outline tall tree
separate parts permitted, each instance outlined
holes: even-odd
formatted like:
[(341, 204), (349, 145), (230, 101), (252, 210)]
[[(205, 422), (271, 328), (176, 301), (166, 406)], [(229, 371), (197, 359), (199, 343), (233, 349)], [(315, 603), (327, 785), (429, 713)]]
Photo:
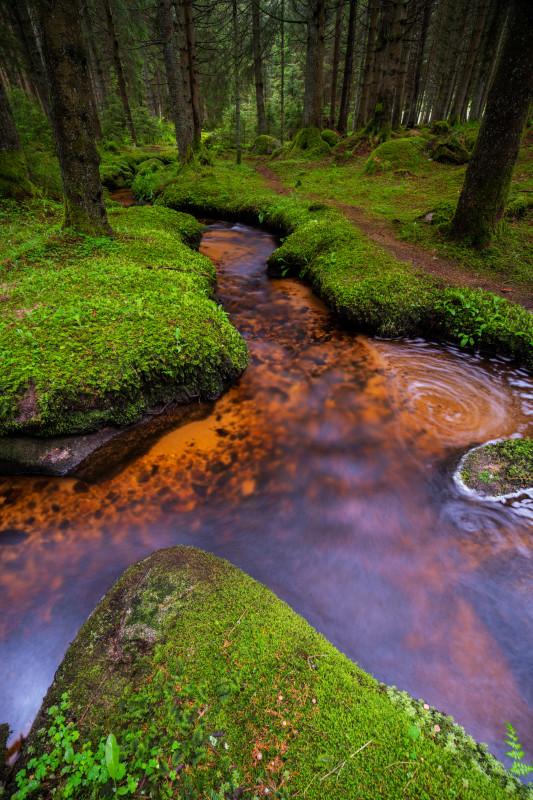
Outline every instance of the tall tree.
[(379, 0), (371, 0), (371, 4), (369, 10), (368, 34), (366, 46), (366, 53), (363, 74), (360, 99), (355, 127), (357, 129), (365, 125), (368, 119), (368, 111), (370, 90), (372, 81), (376, 40), (378, 27), (379, 9), (380, 7)]
[(235, 101), (236, 146), (236, 160), (237, 164), (241, 164), (242, 153), (241, 144), (241, 107), (240, 80), (241, 54), (239, 30), (237, 0), (232, 0), (232, 24), (233, 46), (234, 79)]
[(481, 248), (489, 244), (496, 224), (502, 216), (507, 199), (514, 165), (517, 158), (521, 139), (533, 98), (533, 4), (528, 0), (513, 0), (506, 38), (488, 97), (486, 109), (472, 158), (468, 166), (463, 187), (451, 225), (452, 235)]
[(158, 0), (157, 7), (157, 18), (159, 33), (161, 39), (168, 87), (169, 91), (171, 111), (175, 129), (175, 133), (179, 156), (181, 160), (187, 160), (189, 149), (192, 144), (192, 127), (188, 123), (187, 108), (184, 91), (184, 84), (181, 63), (178, 53), (175, 36), (171, 5), (170, 0)]
[(65, 206), (64, 227), (72, 227), (81, 232), (94, 235), (105, 235), (111, 233), (106, 213), (99, 171), (99, 158), (95, 143), (94, 107), (86, 90), (89, 81), (88, 62), (76, 0), (40, 0), (36, 7), (42, 39), (42, 52), (49, 95), (52, 126), (61, 173)]
[(20, 200), (33, 194), (32, 187), (27, 174), (25, 158), (16, 129), (4, 84), (0, 77), (0, 197), (11, 197)]
[(413, 86), (406, 123), (406, 127), (411, 128), (416, 124), (418, 117), (418, 107), (422, 70), (425, 50), (432, 8), (432, 0), (422, 0), (422, 15), (420, 33), (417, 43), (415, 66), (413, 80)]
[(325, 36), (325, 22), (326, 0), (308, 0), (306, 54), (304, 84), (304, 97), (302, 123), (303, 127), (319, 127), (321, 122), (322, 104), (323, 71)]
[(258, 0), (252, 0), (252, 37), (255, 87), (257, 118), (257, 131), (258, 135), (263, 135), (267, 133), (264, 96), (263, 73), (260, 20)]
[(340, 58), (341, 39), (342, 27), (342, 20), (343, 0), (337, 0), (335, 20), (335, 29), (333, 55), (332, 69), (331, 88), (330, 113), (329, 118), (329, 127), (333, 128), (335, 123), (337, 92), (338, 71)]
[(114, 68), (118, 84), (120, 98), (122, 103), (126, 124), (133, 143), (137, 145), (137, 138), (130, 107), (120, 52), (119, 43), (114, 23), (110, 0), (103, 0), (108, 34), (111, 42)]
[(478, 51), (489, 7), (489, 0), (480, 0), (476, 13), (475, 22), (471, 37), (467, 51), (467, 57), (453, 102), (450, 114), (452, 121), (464, 121), (461, 119), (463, 107)]
[(194, 17), (192, 0), (181, 0), (183, 8), (183, 12), (185, 28), (185, 34), (188, 57), (188, 64), (190, 88), (191, 92), (192, 115), (192, 119), (194, 135), (194, 145), (196, 146), (200, 143), (202, 126), (201, 121), (200, 101), (196, 49), (196, 36), (194, 22)]
[(354, 58), (355, 30), (357, 7), (357, 0), (349, 0), (350, 2), (347, 39), (345, 55), (343, 82), (342, 88), (338, 122), (337, 126), (340, 133), (344, 135), (346, 133), (350, 98), (350, 91), (352, 82)]

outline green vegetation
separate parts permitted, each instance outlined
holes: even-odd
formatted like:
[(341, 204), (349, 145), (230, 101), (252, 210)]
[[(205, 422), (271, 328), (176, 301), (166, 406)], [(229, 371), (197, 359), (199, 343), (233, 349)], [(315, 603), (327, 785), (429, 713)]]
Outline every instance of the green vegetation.
[(59, 220), (59, 207), (39, 201), (26, 209), (8, 201), (0, 206), (3, 228), (7, 231), (0, 273), (1, 299), (0, 340), (3, 353), (0, 375), (0, 431), (3, 435), (22, 432), (44, 435), (92, 431), (109, 424), (125, 425), (138, 420), (149, 406), (164, 401), (214, 397), (246, 367), (246, 345), (212, 298), (216, 279), (212, 263), (189, 247), (198, 245), (202, 229), (193, 217), (162, 208), (111, 209), (108, 216), (116, 233), (115, 239), (96, 239), (50, 228), (50, 222)]
[(533, 318), (522, 308), (485, 291), (450, 287), (445, 288), (433, 279), (396, 260), (370, 241), (336, 210), (321, 202), (306, 202), (296, 197), (278, 197), (262, 188), (259, 176), (248, 167), (225, 164), (214, 168), (183, 171), (178, 181), (167, 186), (157, 202), (197, 214), (208, 213), (268, 224), (286, 236), (284, 244), (269, 257), (268, 268), (271, 275), (302, 275), (309, 279), (314, 289), (334, 311), (359, 330), (384, 336), (425, 335), (507, 354), (528, 365), (533, 364)]
[[(456, 260), (464, 270), (483, 278), (499, 280), (507, 290), (510, 283), (526, 295), (533, 293), (533, 238), (531, 222), (533, 183), (533, 145), (528, 137), (524, 142), (513, 175), (507, 213), (498, 225), (493, 243), (486, 250), (479, 251), (451, 239), (448, 232), (467, 167), (434, 161), (434, 149), (450, 139), (449, 133), (428, 137), (428, 130), (420, 127), (418, 136), (394, 139), (376, 148), (369, 157), (367, 140), (358, 136), (345, 138), (337, 145), (333, 159), (325, 161), (323, 157), (314, 164), (307, 164), (305, 174), (301, 170), (301, 165), (293, 160), (274, 160), (269, 164), (287, 186), (294, 187), (298, 180), (302, 183), (299, 193), (353, 205), (377, 220), (390, 222), (392, 234), (436, 254)], [(471, 152), (479, 127), (471, 123), (454, 129), (453, 134)], [(387, 148), (391, 149), (391, 157), (381, 157)], [(409, 156), (409, 165), (398, 161)], [(367, 147), (357, 151), (361, 143)], [(381, 163), (374, 164), (377, 156)]]
[(68, 651), (33, 728), (16, 775), (17, 800), (22, 800), (32, 791), (48, 797), (55, 788), (55, 797), (102, 798), (115, 789), (119, 796), (223, 800), (238, 796), (319, 799), (327, 796), (431, 798), (468, 796), (481, 798), (532, 797), (532, 793), (448, 717), (395, 689), (382, 686), (351, 662), (263, 586), (228, 563), (191, 548), (177, 547), (161, 551), (130, 567), (89, 618)]
[(274, 137), (266, 135), (260, 135), (255, 138), (250, 152), (260, 155), (270, 155), (281, 146), (279, 141), (274, 138)]
[(486, 496), (499, 496), (516, 492), (524, 489), (533, 488), (533, 439), (513, 439), (493, 443), (471, 450), (464, 459), (461, 466), (461, 477), (467, 486)]

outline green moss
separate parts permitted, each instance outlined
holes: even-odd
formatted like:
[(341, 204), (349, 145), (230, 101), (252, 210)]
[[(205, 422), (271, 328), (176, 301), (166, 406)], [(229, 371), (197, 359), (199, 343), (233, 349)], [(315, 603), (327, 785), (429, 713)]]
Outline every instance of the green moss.
[(424, 165), (426, 160), (423, 152), (424, 142), (415, 137), (407, 137), (384, 142), (375, 149), (368, 158), (364, 166), (364, 174), (386, 173), (396, 170), (406, 170), (412, 172), (419, 172)]
[(320, 130), (315, 127), (308, 127), (300, 130), (292, 143), (287, 150), (287, 154), (293, 157), (303, 157), (311, 159), (317, 159), (330, 154), (331, 149), (328, 143), (322, 138)]
[(335, 131), (328, 129), (324, 129), (326, 130), (322, 130), (321, 135), (322, 139), (332, 148), (336, 146), (340, 140), (340, 135)]
[(0, 150), (0, 197), (7, 198), (13, 198), (20, 201), (33, 198), (34, 188), (29, 180), (26, 165), (24, 154), (22, 151), (10, 151)]
[(442, 163), (454, 165), (463, 165), (469, 162), (471, 152), (467, 147), (464, 139), (456, 134), (452, 134), (442, 141), (440, 141), (432, 151), (432, 158)]
[(533, 209), (533, 197), (529, 196), (523, 196), (523, 195), (515, 198), (509, 203), (506, 209), (506, 216), (510, 218), (517, 219), (523, 218), (532, 207)]
[(431, 127), (431, 134), (433, 135), (440, 136), (448, 134), (450, 130), (450, 126), (448, 122), (444, 120), (438, 120), (433, 123)]
[(108, 424), (124, 425), (139, 419), (146, 408), (160, 401), (213, 398), (245, 369), (247, 358), (245, 343), (228, 321), (223, 311), (212, 301), (216, 275), (210, 260), (191, 250), (184, 242), (198, 243), (201, 228), (194, 218), (163, 208), (141, 207), (109, 211), (117, 239), (96, 239), (57, 232), (28, 248), (12, 249), (10, 259), (1, 265), (0, 280), (4, 288), (0, 328), (0, 346), (7, 355), (0, 366), (0, 432), (6, 434), (21, 432), (45, 435), (91, 431)]
[(250, 151), (258, 155), (270, 155), (280, 148), (281, 143), (272, 136), (264, 135), (260, 135), (255, 138)]
[[(384, 687), (339, 652), (271, 592), (227, 562), (191, 548), (177, 547), (160, 551), (129, 568), (89, 618), (70, 647), (48, 693), (28, 743), (38, 758), (47, 746), (48, 710), (61, 703), (63, 691), (71, 692), (67, 721), (76, 720), (82, 737), (74, 744), (75, 752), (113, 731), (135, 793), (139, 783), (154, 797), (214, 798), (221, 800), (247, 793), (252, 798), (270, 796), (282, 799), (299, 796), (317, 800), (327, 797), (403, 797), (407, 798), (469, 796), (482, 798), (531, 797), (531, 793), (448, 717), (395, 689)], [(103, 797), (106, 788), (96, 783), (78, 789), (77, 797)], [(141, 614), (136, 639), (124, 635), (130, 616)], [(59, 768), (46, 776), (48, 791), (66, 781)], [(154, 627), (147, 630), (144, 614)], [(18, 767), (25, 767), (26, 752)]]
[(488, 444), (471, 450), (462, 461), (460, 474), (466, 485), (480, 494), (486, 496), (499, 496), (518, 492), (521, 490), (533, 488), (533, 440), (527, 439), (515, 439)]

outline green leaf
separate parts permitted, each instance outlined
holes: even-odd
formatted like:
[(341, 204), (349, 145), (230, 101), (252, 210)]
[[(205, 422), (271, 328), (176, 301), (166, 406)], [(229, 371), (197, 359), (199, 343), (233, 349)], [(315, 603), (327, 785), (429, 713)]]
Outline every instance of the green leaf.
[(106, 742), (105, 751), (105, 760), (109, 775), (114, 780), (116, 779), (118, 770), (120, 750), (113, 733), (110, 733)]

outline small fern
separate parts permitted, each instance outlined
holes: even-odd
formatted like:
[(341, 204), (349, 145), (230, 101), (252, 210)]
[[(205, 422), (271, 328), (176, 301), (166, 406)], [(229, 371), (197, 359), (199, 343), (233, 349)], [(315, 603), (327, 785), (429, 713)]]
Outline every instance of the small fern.
[(513, 764), (509, 771), (518, 776), (526, 776), (532, 772), (533, 772), (533, 763), (529, 764), (523, 762), (524, 752), (518, 740), (516, 732), (511, 724), (507, 721), (508, 737), (505, 741), (512, 748), (505, 754), (512, 758)]

